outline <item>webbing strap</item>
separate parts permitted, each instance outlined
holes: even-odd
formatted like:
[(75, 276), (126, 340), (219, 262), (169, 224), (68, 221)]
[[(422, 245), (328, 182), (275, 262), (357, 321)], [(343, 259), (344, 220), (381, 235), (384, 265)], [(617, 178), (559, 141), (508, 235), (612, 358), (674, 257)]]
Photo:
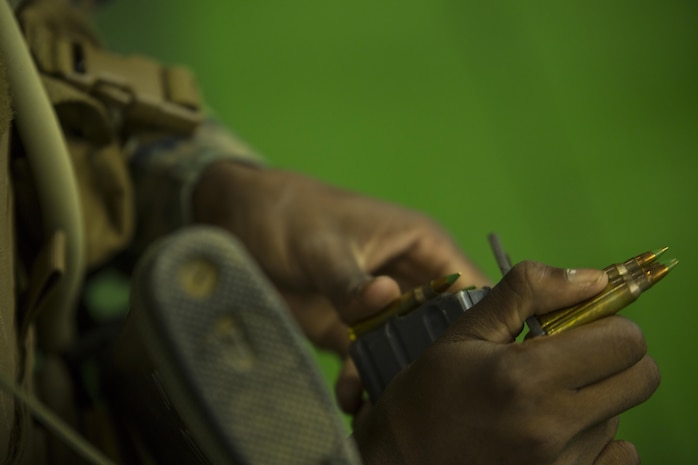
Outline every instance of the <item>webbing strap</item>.
[(88, 462), (94, 465), (117, 465), (99, 451), (37, 399), (27, 393), (13, 382), (0, 371), (0, 388), (10, 393), (18, 400), (25, 404), (36, 420), (53, 432), (59, 437), (77, 453)]
[(47, 28), (35, 27), (28, 38), (30, 46), (35, 55), (38, 66), (42, 72), (58, 77), (93, 96), (120, 109), (124, 116), (124, 123), (139, 127), (154, 128), (189, 134), (201, 123), (200, 99), (193, 76), (185, 67), (165, 67), (153, 60), (139, 55), (123, 56), (98, 48), (88, 42), (60, 37)]

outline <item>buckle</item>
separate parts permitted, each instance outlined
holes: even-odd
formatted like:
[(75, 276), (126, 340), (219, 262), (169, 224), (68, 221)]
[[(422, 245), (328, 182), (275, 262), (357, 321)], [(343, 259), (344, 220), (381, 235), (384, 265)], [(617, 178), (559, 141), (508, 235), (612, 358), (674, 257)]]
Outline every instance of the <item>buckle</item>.
[(190, 134), (203, 119), (200, 107), (200, 100), (193, 75), (184, 67), (165, 67), (155, 61), (139, 55), (123, 56), (100, 49), (85, 42), (71, 41), (54, 36), (52, 41), (40, 41), (45, 44), (52, 43), (51, 49), (35, 53), (39, 67), (45, 72), (56, 75), (107, 104), (114, 105), (122, 111), (124, 123), (129, 127), (167, 129), (180, 133)]

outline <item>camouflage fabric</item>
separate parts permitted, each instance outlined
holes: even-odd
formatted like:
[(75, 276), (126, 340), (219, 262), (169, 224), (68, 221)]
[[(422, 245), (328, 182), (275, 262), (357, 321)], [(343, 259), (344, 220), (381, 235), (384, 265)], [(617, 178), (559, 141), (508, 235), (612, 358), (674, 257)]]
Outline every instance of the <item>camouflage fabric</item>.
[(202, 174), (211, 164), (225, 160), (229, 160), (258, 165), (264, 163), (263, 158), (231, 132), (215, 121), (208, 120), (199, 127), (191, 137), (153, 135), (136, 140), (129, 155), (129, 165), (135, 190), (136, 214), (136, 234), (132, 249), (136, 252), (141, 250), (154, 239), (185, 225), (192, 223), (191, 203), (193, 190)]

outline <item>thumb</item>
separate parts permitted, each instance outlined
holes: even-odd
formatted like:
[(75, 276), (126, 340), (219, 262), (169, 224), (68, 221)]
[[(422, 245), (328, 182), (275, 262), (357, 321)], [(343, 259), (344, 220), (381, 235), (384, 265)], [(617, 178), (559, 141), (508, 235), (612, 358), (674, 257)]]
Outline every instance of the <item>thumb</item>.
[[(379, 276), (375, 277), (364, 273), (363, 279), (358, 286), (347, 288), (349, 289), (344, 296), (337, 295), (338, 301), (333, 303), (343, 321), (348, 325), (352, 325), (377, 313), (386, 307), (401, 295), (398, 283), (388, 276)], [(347, 279), (346, 283), (357, 282), (357, 280), (351, 280)]]
[(532, 261), (525, 261), (514, 266), (483, 300), (462, 316), (451, 328), (452, 332), (451, 336), (460, 339), (477, 339), (500, 343), (511, 343), (522, 330), (524, 321), (531, 316), (543, 314), (569, 306), (590, 298), (602, 290), (607, 285), (607, 274), (600, 270), (590, 269), (565, 269), (552, 267)]
[[(395, 280), (387, 276), (373, 276), (362, 267), (359, 253), (346, 241), (333, 237), (326, 237), (322, 247), (314, 247), (313, 253), (306, 253), (305, 271), (317, 290), (329, 300), (345, 323), (350, 325), (362, 320), (378, 312), (400, 296), (400, 288)], [(316, 239), (314, 246), (319, 243)]]

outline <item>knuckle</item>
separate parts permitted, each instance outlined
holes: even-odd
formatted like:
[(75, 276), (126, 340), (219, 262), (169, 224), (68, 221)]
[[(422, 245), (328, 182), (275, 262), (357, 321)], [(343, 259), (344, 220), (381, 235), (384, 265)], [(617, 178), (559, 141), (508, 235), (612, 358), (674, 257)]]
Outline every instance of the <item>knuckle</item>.
[(612, 327), (611, 335), (615, 343), (614, 345), (618, 355), (622, 359), (637, 362), (647, 353), (647, 345), (646, 340), (642, 331), (638, 325), (626, 318), (618, 316), (613, 316), (607, 319), (609, 323)]
[(529, 283), (536, 283), (544, 280), (550, 276), (551, 272), (551, 268), (541, 263), (529, 260), (523, 262), (525, 275)]
[(550, 274), (550, 268), (538, 262), (528, 260), (516, 264), (510, 271), (510, 275), (509, 284), (516, 292), (524, 297), (529, 297), (535, 294), (535, 290)]
[(647, 350), (647, 344), (643, 333), (639, 325), (628, 319), (621, 318), (625, 325), (624, 330), (624, 334), (625, 340), (628, 345), (634, 345), (635, 350), (639, 353), (644, 355)]
[(530, 266), (529, 262), (520, 262), (513, 266), (502, 281), (501, 283), (519, 300), (524, 300), (533, 294), (531, 285), (528, 279), (529, 272), (528, 269)]

